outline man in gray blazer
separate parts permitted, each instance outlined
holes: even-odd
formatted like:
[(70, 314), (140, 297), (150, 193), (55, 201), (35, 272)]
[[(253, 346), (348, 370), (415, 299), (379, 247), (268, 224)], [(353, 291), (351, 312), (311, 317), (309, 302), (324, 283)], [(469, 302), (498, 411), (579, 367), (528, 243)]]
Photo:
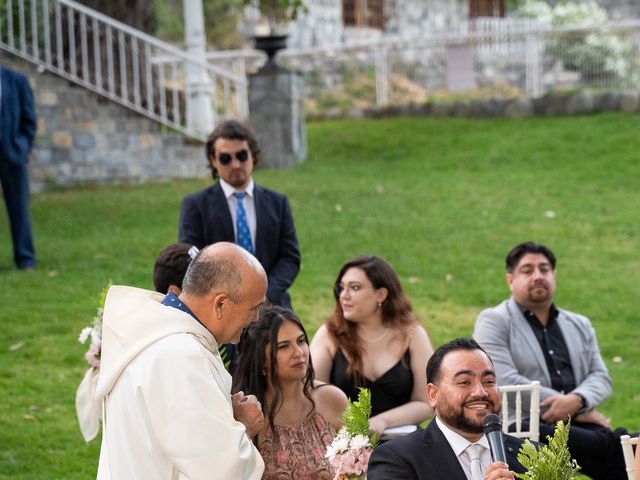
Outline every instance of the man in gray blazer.
[(576, 313), (557, 308), (553, 302), (556, 283), (555, 273), (556, 259), (550, 249), (543, 245), (532, 242), (525, 242), (513, 248), (506, 257), (506, 279), (512, 294), (511, 298), (495, 307), (482, 311), (475, 322), (474, 337), (494, 361), (499, 384), (504, 385), (525, 384), (537, 379), (541, 384), (541, 416), (540, 431), (543, 442), (553, 432), (555, 422), (572, 418), (568, 447), (584, 473), (595, 479), (623, 480), (627, 478), (619, 437), (627, 431), (623, 429), (610, 430), (609, 421), (595, 408), (611, 395), (612, 383), (600, 353), (594, 330), (587, 318)]

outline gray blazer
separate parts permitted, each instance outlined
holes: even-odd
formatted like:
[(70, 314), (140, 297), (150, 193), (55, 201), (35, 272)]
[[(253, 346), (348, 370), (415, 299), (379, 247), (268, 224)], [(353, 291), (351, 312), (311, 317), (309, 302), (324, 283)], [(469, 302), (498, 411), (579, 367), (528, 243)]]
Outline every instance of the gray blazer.
[[(534, 380), (539, 380), (541, 384), (541, 400), (559, 393), (552, 389), (550, 377), (542, 350), (531, 328), (514, 299), (510, 298), (495, 307), (482, 311), (476, 320), (473, 336), (491, 357), (495, 366), (499, 385), (512, 385), (529, 383)], [(558, 322), (568, 348), (576, 386), (574, 392), (583, 395), (587, 403), (587, 409), (593, 409), (609, 397), (612, 390), (612, 383), (598, 347), (595, 331), (587, 317), (559, 308)], [(523, 404), (523, 412), (527, 411), (528, 399)]]

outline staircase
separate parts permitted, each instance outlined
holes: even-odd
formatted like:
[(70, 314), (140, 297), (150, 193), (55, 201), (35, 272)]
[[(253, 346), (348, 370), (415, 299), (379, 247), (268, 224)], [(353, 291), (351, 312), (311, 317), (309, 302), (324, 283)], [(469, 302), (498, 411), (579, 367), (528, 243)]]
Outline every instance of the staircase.
[[(0, 0), (0, 64), (27, 75), (34, 91), (38, 121), (38, 132), (30, 163), (31, 190), (37, 192), (49, 186), (68, 186), (76, 184), (105, 184), (208, 176), (203, 141), (219, 119), (229, 117), (246, 119), (248, 115), (247, 86), (243, 70), (230, 71), (221, 66), (209, 65), (172, 46), (70, 0)], [(210, 125), (202, 129), (203, 122), (194, 121), (194, 114), (200, 113), (207, 108)], [(209, 98), (206, 104), (200, 103), (193, 109), (194, 88), (209, 94), (194, 98)], [(189, 75), (198, 77), (201, 83), (188, 82)]]
[[(0, 3), (0, 8), (4, 10), (0, 16), (0, 49), (18, 56), (38, 66), (40, 70), (53, 73), (128, 109), (196, 140), (203, 141), (218, 119), (229, 117), (245, 119), (248, 115), (246, 78), (208, 63), (168, 44), (71, 0), (5, 0)], [(208, 118), (212, 120), (210, 128), (197, 128), (198, 122), (192, 115), (204, 105), (190, 103), (195, 98), (207, 102)]]

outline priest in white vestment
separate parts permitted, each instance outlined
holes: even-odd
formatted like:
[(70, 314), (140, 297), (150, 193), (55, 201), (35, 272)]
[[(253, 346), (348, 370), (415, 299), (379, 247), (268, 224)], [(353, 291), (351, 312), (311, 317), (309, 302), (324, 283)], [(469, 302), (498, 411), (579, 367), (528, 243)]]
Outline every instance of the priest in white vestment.
[(238, 342), (243, 329), (257, 318), (258, 311), (264, 301), (267, 284), (265, 272), (253, 256), (232, 243), (218, 243), (203, 250), (189, 266), (180, 296), (160, 294), (131, 287), (113, 286), (109, 291), (104, 308), (101, 364), (96, 395), (102, 403), (103, 433), (97, 480), (135, 480), (139, 479), (176, 480), (259, 480), (264, 468), (261, 457), (247, 435), (244, 425), (234, 418), (240, 400), (247, 407), (255, 399), (231, 397), (231, 381), (218, 352), (218, 343)]

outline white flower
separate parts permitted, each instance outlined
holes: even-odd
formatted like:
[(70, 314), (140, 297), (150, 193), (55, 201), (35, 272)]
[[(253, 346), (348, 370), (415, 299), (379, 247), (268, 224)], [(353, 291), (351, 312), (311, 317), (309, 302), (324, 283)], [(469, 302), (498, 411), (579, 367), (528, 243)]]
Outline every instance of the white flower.
[(341, 429), (338, 433), (331, 444), (337, 453), (343, 452), (349, 449), (349, 433), (345, 429)]
[(367, 436), (361, 435), (356, 435), (351, 439), (350, 444), (350, 448), (353, 449), (358, 449), (370, 446), (369, 438)]
[(327, 449), (325, 457), (331, 460), (336, 456), (337, 452), (332, 443), (331, 445), (327, 446)]
[(83, 328), (80, 334), (78, 339), (80, 343), (84, 344), (92, 333), (93, 333), (93, 328), (91, 327), (87, 327)]
[(93, 344), (101, 344), (101, 332), (94, 328), (92, 329), (91, 330), (91, 339)]

